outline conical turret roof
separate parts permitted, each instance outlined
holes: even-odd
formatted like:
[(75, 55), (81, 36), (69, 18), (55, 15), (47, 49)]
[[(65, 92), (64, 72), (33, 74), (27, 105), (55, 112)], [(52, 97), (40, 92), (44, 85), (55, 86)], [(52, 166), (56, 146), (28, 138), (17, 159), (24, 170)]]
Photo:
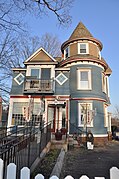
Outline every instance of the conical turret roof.
[(102, 43), (98, 40), (93, 37), (93, 36), (85, 26), (82, 22), (79, 22), (79, 23), (75, 29), (74, 30), (69, 39), (62, 44), (61, 49), (63, 53), (64, 48), (69, 44), (75, 41), (82, 40), (89, 40), (94, 42), (97, 43), (101, 51), (103, 46)]
[(82, 22), (79, 22), (79, 23), (71, 35), (69, 39), (70, 40), (77, 39), (75, 38), (89, 37), (94, 37), (92, 35), (84, 25)]

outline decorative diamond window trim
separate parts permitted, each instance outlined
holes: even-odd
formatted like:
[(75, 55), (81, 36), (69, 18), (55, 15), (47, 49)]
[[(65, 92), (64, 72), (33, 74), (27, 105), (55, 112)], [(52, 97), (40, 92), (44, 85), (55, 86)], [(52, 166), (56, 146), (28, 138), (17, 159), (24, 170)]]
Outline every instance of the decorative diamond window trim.
[[(62, 73), (61, 73), (55, 78), (57, 82), (61, 85), (62, 85), (69, 79)], [(59, 81), (62, 80), (64, 81)], [(62, 79), (63, 78), (65, 79)]]
[[(21, 73), (20, 73), (13, 79), (18, 83), (16, 84), (21, 85), (24, 81), (24, 75)], [(21, 79), (20, 81), (18, 80)]]

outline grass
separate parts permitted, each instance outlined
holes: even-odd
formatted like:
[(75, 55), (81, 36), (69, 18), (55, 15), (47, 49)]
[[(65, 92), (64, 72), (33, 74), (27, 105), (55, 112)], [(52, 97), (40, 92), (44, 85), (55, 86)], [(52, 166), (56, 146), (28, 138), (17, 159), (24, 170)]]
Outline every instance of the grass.
[(31, 179), (35, 179), (34, 178), (37, 174), (41, 174), (46, 178), (44, 179), (49, 179), (51, 173), (56, 163), (58, 156), (60, 152), (61, 151), (57, 149), (53, 149), (51, 150), (47, 153), (45, 157), (37, 167), (33, 173), (32, 172)]

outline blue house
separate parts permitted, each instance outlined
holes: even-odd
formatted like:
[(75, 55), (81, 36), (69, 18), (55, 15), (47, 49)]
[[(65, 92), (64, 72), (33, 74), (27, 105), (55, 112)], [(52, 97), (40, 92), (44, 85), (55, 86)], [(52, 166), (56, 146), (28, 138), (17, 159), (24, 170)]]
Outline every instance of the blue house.
[[(110, 104), (109, 87), (109, 83), (108, 79), (111, 74), (111, 69), (101, 55), (101, 51), (103, 47), (102, 43), (98, 40), (94, 38), (85, 26), (80, 22), (71, 35), (68, 40), (63, 43), (61, 47), (62, 57), (58, 58), (54, 58), (49, 54), (41, 47), (27, 59), (25, 60), (24, 64), (24, 68), (13, 68), (13, 78), (11, 91), (10, 98), (9, 115), (8, 120), (8, 126), (17, 125), (23, 125), (27, 122), (31, 120), (36, 123), (42, 122), (47, 123), (51, 122), (51, 131), (54, 132), (58, 129), (66, 130), (70, 134), (74, 134), (78, 130), (86, 132), (90, 130), (94, 134), (94, 143), (104, 143), (108, 141), (108, 134), (111, 130), (110, 117), (107, 109)], [(82, 137), (86, 137), (83, 134)]]

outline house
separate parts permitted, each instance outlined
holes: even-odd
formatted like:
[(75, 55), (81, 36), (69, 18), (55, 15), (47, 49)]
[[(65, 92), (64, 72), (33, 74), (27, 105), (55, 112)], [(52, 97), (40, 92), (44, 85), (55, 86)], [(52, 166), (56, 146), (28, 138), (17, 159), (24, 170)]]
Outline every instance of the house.
[(90, 130), (93, 134), (95, 143), (104, 143), (108, 141), (108, 132), (110, 132), (110, 123), (111, 119), (108, 113), (107, 109), (110, 104), (109, 85), (109, 81), (108, 79), (112, 72), (110, 68), (106, 62), (101, 55), (101, 51), (103, 47), (102, 43), (98, 39), (94, 38), (87, 28), (86, 28), (81, 21), (74, 30), (69, 39), (62, 44), (61, 48), (62, 54), (62, 58), (54, 58), (49, 54), (41, 47), (28, 58), (24, 61), (25, 68), (13, 68), (13, 78), (10, 99), (9, 113), (8, 120), (8, 126), (15, 125), (23, 125), (27, 122), (31, 120), (34, 122), (41, 122), (47, 123), (51, 122), (51, 131), (54, 132), (58, 129), (66, 129), (69, 134), (74, 134), (78, 130), (84, 134)]

